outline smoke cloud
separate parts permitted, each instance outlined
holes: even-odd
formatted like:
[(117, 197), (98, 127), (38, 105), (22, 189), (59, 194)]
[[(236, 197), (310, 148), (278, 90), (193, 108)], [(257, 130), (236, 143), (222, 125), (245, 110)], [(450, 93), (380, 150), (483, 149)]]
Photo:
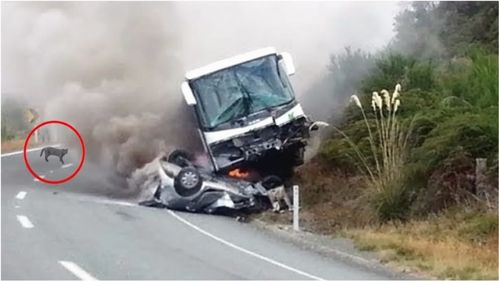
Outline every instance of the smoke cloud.
[(179, 87), (185, 71), (238, 53), (273, 45), (279, 50), (288, 51), (294, 56), (298, 74), (292, 78), (299, 100), (307, 100), (302, 94), (326, 69), (330, 54), (350, 45), (368, 50), (383, 47), (392, 35), (392, 19), (398, 8), (396, 3), (286, 2), (255, 3), (165, 2), (2, 2), (2, 94), (27, 98), (33, 106), (39, 108), (44, 119), (61, 119), (73, 124), (84, 137), (87, 148), (87, 159), (101, 168), (122, 189), (136, 191), (136, 185), (127, 184), (126, 179), (157, 157), (161, 153), (176, 147), (199, 151), (201, 147), (192, 112), (184, 105)]
[[(180, 48), (180, 37), (176, 34), (174, 8), (168, 3), (65, 3), (9, 3), (3, 8), (6, 33), (2, 33), (5, 50), (9, 55), (3, 57), (2, 69), (8, 69), (3, 78), (7, 87), (11, 87), (22, 94), (27, 95), (40, 105), (44, 119), (61, 119), (73, 124), (84, 137), (87, 149), (87, 159), (105, 168), (111, 177), (126, 178), (137, 168), (146, 164), (169, 146), (184, 147), (192, 150), (198, 144), (193, 142), (191, 118), (182, 103), (178, 88), (183, 71), (176, 56), (176, 50)], [(69, 141), (69, 137), (64, 135), (62, 143)], [(80, 144), (72, 143), (73, 150)]]

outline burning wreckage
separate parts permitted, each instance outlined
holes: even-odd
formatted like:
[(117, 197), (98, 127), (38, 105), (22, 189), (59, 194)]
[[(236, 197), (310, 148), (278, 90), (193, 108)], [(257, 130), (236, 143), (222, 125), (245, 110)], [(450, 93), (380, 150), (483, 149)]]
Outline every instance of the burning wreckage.
[(301, 106), (296, 100), (288, 77), (295, 71), (291, 56), (287, 53), (277, 53), (274, 48), (264, 48), (217, 62), (186, 73), (186, 81), (182, 83), (181, 88), (186, 103), (193, 108), (199, 125), (198, 129), (207, 155), (210, 160), (211, 167), (207, 168), (195, 165), (190, 154), (181, 150), (176, 150), (159, 160), (158, 171), (158, 183), (152, 199), (142, 202), (141, 205), (208, 213), (227, 210), (259, 211), (270, 208), (280, 209), (281, 199), (290, 205), (283, 187), (292, 176), (294, 167), (304, 163), (304, 151), (311, 132), (327, 124), (323, 122), (313, 122), (305, 115)]

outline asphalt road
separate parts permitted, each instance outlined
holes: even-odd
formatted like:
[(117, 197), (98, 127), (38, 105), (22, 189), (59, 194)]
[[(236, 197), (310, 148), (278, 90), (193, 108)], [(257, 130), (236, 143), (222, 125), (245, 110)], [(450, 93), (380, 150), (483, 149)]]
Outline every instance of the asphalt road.
[[(1, 157), (1, 261), (1, 279), (313, 279), (386, 279), (390, 277), (341, 260), (309, 251), (264, 232), (251, 224), (240, 223), (231, 218), (179, 212), (144, 207), (95, 195), (84, 194), (88, 189), (99, 189), (99, 182), (94, 175), (96, 168), (86, 164), (77, 178), (69, 183), (55, 186), (35, 181), (24, 165), (22, 154), (6, 155)], [(53, 157), (47, 164), (39, 155), (39, 151), (29, 152), (30, 163), (38, 173), (52, 179), (60, 179), (70, 174), (77, 164), (71, 159), (64, 159), (71, 165), (63, 166)]]

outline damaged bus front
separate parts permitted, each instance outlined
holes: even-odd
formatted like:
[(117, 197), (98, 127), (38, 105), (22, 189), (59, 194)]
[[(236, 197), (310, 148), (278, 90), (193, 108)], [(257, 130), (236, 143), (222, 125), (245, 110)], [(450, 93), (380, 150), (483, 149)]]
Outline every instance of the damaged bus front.
[(311, 131), (317, 128), (304, 113), (302, 108), (296, 99), (288, 77), (294, 73), (294, 67), (291, 56), (287, 53), (277, 53), (274, 48), (265, 48), (214, 63), (186, 73), (186, 80), (182, 85), (182, 91), (187, 104), (193, 106), (198, 121), (200, 135), (215, 172), (226, 173), (235, 169), (244, 169), (257, 171), (262, 176), (271, 174), (287, 177), (294, 166), (303, 164), (304, 150)]

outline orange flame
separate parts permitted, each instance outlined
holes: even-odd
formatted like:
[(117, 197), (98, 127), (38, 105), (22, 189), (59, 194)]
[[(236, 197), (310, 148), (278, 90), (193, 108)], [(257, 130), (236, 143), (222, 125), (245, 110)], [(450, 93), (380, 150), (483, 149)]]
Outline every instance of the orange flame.
[(237, 168), (233, 170), (231, 170), (228, 174), (229, 176), (239, 178), (244, 178), (248, 177), (249, 173), (248, 172), (244, 172), (242, 171), (238, 168)]

